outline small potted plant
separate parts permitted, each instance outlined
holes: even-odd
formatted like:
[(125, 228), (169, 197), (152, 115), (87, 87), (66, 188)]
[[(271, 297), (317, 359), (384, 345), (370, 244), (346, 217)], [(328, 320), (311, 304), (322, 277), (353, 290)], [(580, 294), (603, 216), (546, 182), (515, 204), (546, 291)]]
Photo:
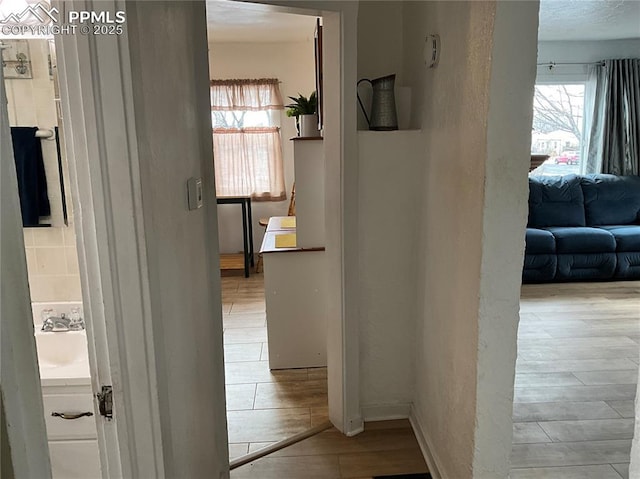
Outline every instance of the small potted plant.
[(321, 135), (318, 129), (317, 104), (317, 97), (315, 91), (310, 94), (309, 99), (301, 94), (297, 97), (288, 97), (294, 102), (286, 106), (286, 113), (288, 117), (295, 117), (298, 136), (303, 137), (316, 137)]

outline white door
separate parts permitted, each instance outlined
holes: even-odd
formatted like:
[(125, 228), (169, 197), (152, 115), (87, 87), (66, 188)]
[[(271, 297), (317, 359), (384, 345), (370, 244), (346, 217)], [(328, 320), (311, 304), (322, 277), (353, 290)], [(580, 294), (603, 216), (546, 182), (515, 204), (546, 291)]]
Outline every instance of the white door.
[[(114, 479), (126, 477), (164, 477), (158, 408), (158, 394), (154, 376), (153, 353), (145, 267), (135, 217), (140, 208), (138, 192), (128, 177), (130, 156), (128, 139), (131, 135), (129, 104), (123, 95), (123, 85), (127, 80), (127, 35), (62, 35), (55, 38), (58, 62), (62, 113), (69, 168), (83, 297), (89, 347), (89, 360), (94, 394), (101, 393), (104, 386), (111, 386), (113, 393), (113, 418), (97, 415), (98, 440), (103, 479)], [(54, 2), (62, 18), (66, 17), (65, 10), (111, 11), (111, 15), (119, 9), (115, 2), (74, 1)], [(137, 277), (138, 281), (121, 281), (121, 277)]]
[(51, 477), (49, 458), (44, 420), (43, 407), (33, 330), (25, 251), (17, 181), (8, 116), (6, 95), (3, 73), (0, 69), (0, 287), (0, 421), (1, 435), (8, 437), (9, 444), (2, 444), (2, 460), (8, 459), (5, 453), (10, 446), (13, 477), (33, 477), (44, 478)]
[[(94, 394), (107, 384), (113, 386), (113, 420), (98, 418), (98, 437), (103, 478), (228, 477), (228, 452), (226, 434), (220, 290), (216, 228), (217, 222), (213, 172), (204, 2), (70, 1), (54, 3), (63, 19), (68, 11), (93, 11), (115, 19), (117, 11), (126, 13), (127, 24), (120, 35), (62, 35), (56, 38), (65, 142), (68, 152), (71, 186)], [(189, 177), (204, 178), (204, 207), (191, 211), (186, 206), (186, 184)], [(184, 68), (177, 63), (187, 58), (191, 62)], [(173, 37), (169, 37), (162, 25), (171, 30)]]

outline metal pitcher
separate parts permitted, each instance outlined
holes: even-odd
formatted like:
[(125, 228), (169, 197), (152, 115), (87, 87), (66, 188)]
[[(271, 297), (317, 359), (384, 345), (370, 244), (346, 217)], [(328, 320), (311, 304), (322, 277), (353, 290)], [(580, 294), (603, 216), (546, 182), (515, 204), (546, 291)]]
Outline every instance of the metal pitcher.
[(372, 87), (372, 96), (371, 113), (369, 117), (358, 94), (357, 98), (370, 130), (387, 131), (398, 129), (394, 89), (395, 79), (396, 75), (394, 74), (372, 80), (368, 79), (362, 79), (357, 82), (357, 88), (363, 82), (368, 82)]

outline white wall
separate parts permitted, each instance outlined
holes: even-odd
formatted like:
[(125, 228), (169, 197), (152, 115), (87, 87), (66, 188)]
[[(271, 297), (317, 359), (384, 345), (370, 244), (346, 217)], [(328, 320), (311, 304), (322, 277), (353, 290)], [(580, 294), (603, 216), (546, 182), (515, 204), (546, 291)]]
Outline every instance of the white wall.
[[(625, 40), (593, 41), (541, 41), (538, 45), (538, 63), (561, 62), (587, 63), (596, 62), (607, 59), (626, 58), (637, 58), (640, 54), (640, 39), (627, 39)], [(559, 65), (550, 70), (545, 66), (538, 66), (537, 82), (566, 81), (585, 81), (587, 74), (587, 65)]]
[(538, 23), (538, 2), (497, 2), (494, 27), (487, 125), (487, 155), (485, 170), (480, 294), (477, 381), (475, 447), (473, 478), (486, 478), (507, 477), (509, 471), (512, 436), (513, 389), (516, 359), (517, 329), (519, 318), (521, 277), (524, 253), (524, 238), (528, 212), (528, 173), (530, 152), (533, 93), (535, 77), (535, 60)]
[[(69, 195), (67, 164), (63, 153), (63, 170), (66, 177), (67, 206), (69, 218), (69, 226), (63, 225), (62, 214), (62, 195), (58, 171), (58, 160), (55, 141), (49, 140), (41, 140), (48, 187), (48, 195), (51, 205), (53, 222), (46, 220), (42, 222), (55, 224), (50, 228), (23, 228), (31, 298), (34, 302), (81, 301), (82, 297), (71, 203)], [(49, 44), (48, 40), (28, 40), (33, 79), (5, 79), (7, 90), (9, 121), (11, 126), (36, 126), (46, 129), (53, 129), (58, 123), (55, 101), (54, 80), (50, 77), (48, 64)]]
[(424, 42), (427, 34), (440, 33), (435, 30), (427, 31), (423, 25), (427, 14), (428, 2), (405, 2), (403, 12), (403, 48), (402, 52), (403, 68), (403, 76), (406, 85), (412, 89), (411, 101), (412, 105), (410, 119), (410, 128), (420, 129), (422, 125), (425, 94), (427, 69), (423, 57)]
[[(213, 174), (206, 30), (204, 2), (133, 2), (127, 13), (139, 162), (149, 281), (149, 292), (153, 318), (153, 334), (159, 394), (159, 412), (166, 477), (228, 477), (222, 333), (220, 287)], [(205, 207), (189, 212), (186, 202), (186, 182), (189, 177), (203, 177)]]
[[(287, 96), (297, 96), (299, 92), (306, 96), (315, 90), (315, 63), (313, 39), (313, 31), (310, 31), (308, 41), (285, 43), (209, 43), (209, 60), (210, 78), (215, 79), (248, 78), (277, 78), (281, 81), (280, 88), (286, 106), (290, 101)], [(257, 252), (261, 245), (264, 229), (257, 224), (260, 218), (274, 216), (286, 216), (289, 202), (289, 197), (294, 179), (293, 144), (289, 139), (296, 136), (295, 119), (286, 117), (283, 109), (281, 113), (281, 131), (287, 200), (279, 202), (252, 202), (253, 218), (254, 248)], [(242, 250), (242, 225), (239, 205), (219, 205), (218, 215), (220, 238), (220, 252), (225, 253), (236, 253)]]
[[(403, 81), (402, 56), (403, 45), (402, 30), (402, 21), (403, 1), (373, 1), (367, 0), (359, 2), (358, 11), (358, 59), (357, 63), (358, 79), (366, 78), (373, 79), (396, 73), (396, 87), (401, 86)], [(365, 82), (357, 89), (369, 116), (371, 108), (371, 87)], [(363, 130), (369, 129), (364, 115), (358, 107), (358, 129)], [(397, 105), (400, 98), (396, 98)]]
[[(417, 275), (417, 265), (415, 259), (420, 218), (417, 212), (421, 196), (421, 180), (424, 163), (417, 150), (422, 137), (421, 132), (416, 130), (390, 132), (358, 131), (358, 245), (360, 377), (361, 404), (364, 420), (388, 419), (408, 416), (413, 396), (414, 357), (413, 344), (416, 308), (415, 280)], [(374, 78), (396, 73), (396, 86), (403, 84), (403, 2), (391, 1), (365, 1), (358, 4), (358, 78)], [(364, 83), (359, 90), (365, 106), (369, 112), (371, 88)], [(358, 111), (359, 129), (367, 130), (362, 113)]]
[(419, 210), (422, 189), (420, 184), (424, 163), (417, 150), (422, 139), (422, 132), (415, 131), (376, 132), (362, 131), (358, 133), (359, 145), (359, 228), (360, 232), (359, 265), (360, 290), (359, 294), (360, 314), (360, 369), (361, 403), (365, 420), (387, 419), (395, 417), (407, 417), (413, 397), (414, 369), (414, 355), (413, 346), (415, 329), (417, 264), (415, 260), (420, 219)]
[[(537, 24), (537, 2), (412, 2), (405, 4), (404, 21), (405, 68), (415, 93), (422, 91), (423, 160), (426, 166), (422, 180), (422, 202), (416, 214), (422, 219), (418, 247), (417, 314), (415, 372), (414, 423), (423, 436), (442, 477), (459, 479), (506, 477), (511, 440), (510, 399), (513, 393), (517, 319), (527, 191), (526, 181)], [(426, 34), (441, 35), (442, 53), (438, 68), (421, 71), (422, 47)]]

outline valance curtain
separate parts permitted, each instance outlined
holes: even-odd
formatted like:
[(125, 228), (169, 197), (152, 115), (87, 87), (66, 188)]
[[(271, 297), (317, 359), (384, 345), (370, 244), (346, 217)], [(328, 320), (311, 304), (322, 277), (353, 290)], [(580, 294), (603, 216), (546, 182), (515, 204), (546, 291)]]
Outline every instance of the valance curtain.
[(264, 79), (246, 80), (241, 79), (237, 80), (211, 80), (211, 107), (213, 111), (245, 111), (278, 110), (284, 109), (283, 102), (279, 88), (279, 83), (277, 79)]
[(284, 108), (279, 88), (279, 82), (275, 79), (260, 79), (258, 80), (212, 80), (211, 85), (211, 100), (212, 116), (219, 112), (232, 112), (233, 121), (228, 122), (224, 121), (225, 127), (217, 127), (213, 129), (214, 162), (217, 196), (248, 196), (257, 201), (280, 201), (286, 199), (280, 129), (273, 121), (272, 110), (280, 110)]
[(618, 175), (638, 175), (640, 171), (640, 59), (620, 59), (618, 60), (605, 60), (602, 65), (595, 65), (590, 68), (585, 97), (585, 129), (587, 133), (583, 148), (585, 173), (608, 173)]

